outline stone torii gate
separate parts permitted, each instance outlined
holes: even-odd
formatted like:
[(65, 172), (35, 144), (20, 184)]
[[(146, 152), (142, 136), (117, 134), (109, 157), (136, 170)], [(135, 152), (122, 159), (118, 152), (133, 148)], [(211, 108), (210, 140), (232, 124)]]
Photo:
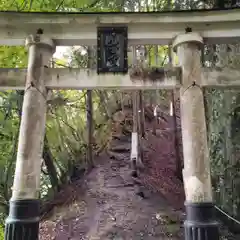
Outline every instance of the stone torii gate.
[[(208, 11), (161, 13), (67, 13), (32, 13), (0, 12), (0, 45), (27, 45), (29, 56), (28, 69), (0, 69), (0, 90), (11, 89), (25, 89), (15, 174), (9, 216), (6, 221), (5, 240), (30, 240), (38, 239), (39, 217), (40, 161), (42, 155), (46, 113), (46, 100), (49, 89), (90, 89), (99, 88), (136, 89), (169, 89), (180, 88), (181, 114), (184, 157), (184, 168), (183, 173), (186, 201), (187, 218), (185, 222), (185, 240), (219, 240), (218, 224), (214, 216), (213, 200), (211, 187), (209, 158), (207, 142), (203, 95), (202, 88), (207, 87), (240, 87), (240, 71), (231, 69), (210, 69), (201, 67), (201, 49), (204, 43), (232, 43), (240, 40), (240, 9), (219, 11)], [(126, 53), (127, 45), (150, 44), (170, 44), (178, 55), (179, 65), (161, 68), (147, 69), (137, 65), (128, 70)], [(92, 69), (61, 69), (49, 68), (49, 62), (57, 45), (67, 46), (74, 45), (98, 45), (98, 72)], [(114, 48), (108, 44), (117, 42), (120, 46), (120, 54), (116, 53), (112, 59)]]

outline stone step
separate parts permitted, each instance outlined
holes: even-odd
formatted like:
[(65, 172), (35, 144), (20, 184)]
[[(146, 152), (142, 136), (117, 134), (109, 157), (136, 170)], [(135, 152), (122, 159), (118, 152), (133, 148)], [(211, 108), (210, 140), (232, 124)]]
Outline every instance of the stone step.
[(107, 152), (111, 159), (114, 159), (124, 161), (126, 157), (124, 154), (120, 153), (113, 152), (110, 150), (107, 151)]
[(131, 138), (129, 136), (123, 135), (114, 135), (112, 136), (113, 140), (117, 140), (123, 142), (131, 142)]
[(129, 144), (123, 144), (115, 145), (114, 143), (114, 145), (110, 147), (110, 149), (113, 153), (114, 152), (120, 153), (129, 152), (131, 148), (131, 145)]

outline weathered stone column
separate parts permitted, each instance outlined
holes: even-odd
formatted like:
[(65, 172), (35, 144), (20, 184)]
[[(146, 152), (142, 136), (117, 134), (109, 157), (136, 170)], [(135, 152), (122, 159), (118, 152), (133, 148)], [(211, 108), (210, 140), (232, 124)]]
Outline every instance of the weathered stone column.
[(185, 222), (185, 240), (219, 240), (218, 224), (215, 220), (212, 193), (210, 173), (210, 164), (209, 153), (207, 143), (207, 137), (203, 96), (203, 92), (200, 86), (202, 74), (201, 57), (201, 52), (200, 50), (203, 44), (203, 39), (199, 34), (191, 32), (177, 36), (174, 40), (173, 47), (177, 52), (179, 63), (182, 68), (182, 86), (180, 90), (181, 113), (182, 135), (183, 142), (184, 164), (183, 174), (186, 202), (186, 207), (187, 219)]
[(41, 162), (45, 129), (46, 109), (47, 91), (44, 85), (45, 75), (45, 69), (49, 64), (50, 59), (55, 50), (55, 45), (51, 39), (44, 38), (44, 35), (39, 34), (29, 36), (26, 40), (26, 45), (29, 50), (28, 68), (27, 71), (26, 87), (24, 97), (22, 111), (22, 118), (20, 128), (16, 167), (12, 192), (12, 197), (10, 201), (10, 210), (9, 215), (6, 221), (5, 236), (5, 240), (34, 240), (38, 239), (40, 204), (39, 200), (40, 188), (40, 180)]

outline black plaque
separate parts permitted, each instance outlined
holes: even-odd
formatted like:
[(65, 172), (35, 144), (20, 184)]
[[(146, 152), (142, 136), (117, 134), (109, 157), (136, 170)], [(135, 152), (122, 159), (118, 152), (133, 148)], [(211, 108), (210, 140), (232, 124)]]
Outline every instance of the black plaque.
[(128, 48), (128, 34), (127, 27), (98, 27), (97, 32), (97, 44), (98, 52), (97, 50), (98, 55), (97, 68), (98, 74), (103, 73), (127, 73), (128, 71), (127, 46)]

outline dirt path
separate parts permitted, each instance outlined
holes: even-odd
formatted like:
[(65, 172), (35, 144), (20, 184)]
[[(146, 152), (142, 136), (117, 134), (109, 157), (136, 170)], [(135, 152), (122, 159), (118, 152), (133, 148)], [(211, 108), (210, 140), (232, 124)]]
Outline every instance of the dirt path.
[[(40, 224), (40, 240), (151, 240), (179, 240), (184, 239), (183, 234), (182, 222), (184, 218), (181, 208), (183, 207), (184, 195), (183, 187), (181, 182), (174, 174), (175, 160), (173, 134), (169, 120), (160, 128), (168, 131), (160, 131), (157, 137), (151, 134), (151, 125), (147, 126), (146, 137), (144, 144), (145, 151), (144, 156), (144, 163), (146, 171), (140, 175), (141, 186), (137, 185), (130, 176), (129, 159), (130, 139), (113, 143), (112, 149), (120, 153), (114, 154), (114, 158), (106, 154), (95, 160), (97, 164), (92, 172), (80, 180), (69, 186), (59, 195), (58, 199), (64, 198), (68, 199), (68, 203), (61, 207), (57, 206), (54, 210), (52, 216)], [(223, 239), (239, 239), (230, 236), (228, 232), (222, 232)], [(143, 192), (145, 197), (135, 193)]]
[[(145, 186), (136, 185), (130, 175), (129, 160), (130, 138), (123, 141), (114, 142), (112, 147), (116, 152), (120, 152), (123, 147), (127, 150), (122, 153), (114, 154), (115, 158), (105, 155), (96, 160), (97, 165), (90, 174), (83, 179), (71, 186), (74, 193), (66, 191), (66, 194), (75, 195), (75, 201), (68, 206), (57, 207), (54, 212), (51, 218), (41, 224), (40, 233), (41, 233), (40, 240), (65, 240), (69, 239), (74, 240), (155, 240), (170, 240), (183, 239), (183, 230), (182, 226), (183, 212), (174, 210), (183, 206), (183, 189), (180, 181), (175, 179), (172, 167), (174, 164), (174, 156), (172, 152), (172, 140), (167, 138), (172, 135), (171, 131), (166, 135), (158, 137), (152, 136), (150, 128), (147, 132), (147, 138), (145, 144), (145, 150), (144, 163), (147, 170), (144, 174), (141, 174), (140, 179)], [(144, 193), (144, 197), (140, 194), (139, 193)]]
[(81, 186), (76, 186), (82, 194), (73, 205), (55, 212), (55, 217), (50, 220), (46, 221), (41, 229), (42, 234), (40, 239), (46, 239), (65, 240), (69, 239), (74, 240), (137, 240), (143, 239), (145, 240), (164, 239), (182, 239), (182, 229), (180, 226), (179, 213), (174, 211), (160, 194), (155, 194), (143, 189), (145, 193), (146, 199), (136, 195), (138, 188), (133, 182), (130, 176), (130, 171), (128, 165), (128, 154), (123, 154), (122, 158), (114, 159), (110, 159), (104, 155), (94, 170), (83, 180), (78, 181)]

